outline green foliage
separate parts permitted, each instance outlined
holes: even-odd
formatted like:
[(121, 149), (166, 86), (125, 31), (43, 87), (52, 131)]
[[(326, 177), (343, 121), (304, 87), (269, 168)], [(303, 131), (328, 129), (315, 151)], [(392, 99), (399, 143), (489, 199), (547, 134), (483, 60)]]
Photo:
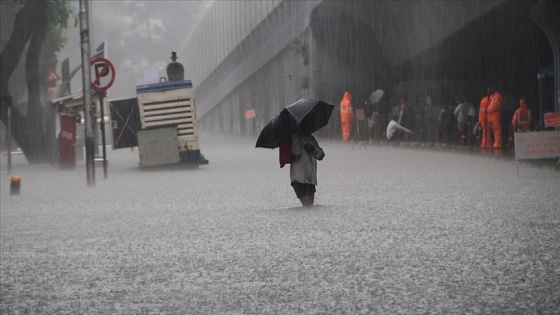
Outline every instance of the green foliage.
[(298, 53), (299, 53), (303, 52), (305, 43), (305, 38), (301, 35), (293, 35), (290, 39), (289, 41), (290, 47), (296, 51)]
[[(66, 33), (68, 20), (72, 15), (72, 11), (70, 8), (70, 0), (11, 0), (12, 2), (22, 6), (28, 1), (48, 1), (47, 8), (47, 16), (49, 23), (49, 27), (52, 34), (52, 43), (54, 51), (57, 52), (64, 47), (64, 45), (68, 40)], [(74, 17), (75, 21), (76, 22), (78, 18)], [(76, 24), (74, 23), (76, 28)]]
[(290, 47), (294, 50), (295, 53), (300, 54), (303, 58), (303, 65), (307, 65), (309, 61), (309, 52), (308, 45), (303, 35), (294, 35), (290, 38), (289, 43)]
[(53, 48), (56, 53), (65, 46), (63, 45), (69, 40), (66, 33), (67, 23), (69, 18), (72, 12), (69, 7), (69, 0), (48, 0), (47, 13), (52, 36), (53, 43)]
[(68, 39), (66, 32), (66, 27), (62, 27), (61, 25), (55, 25), (51, 27), (52, 40), (53, 48), (54, 52), (59, 52), (64, 46), (67, 43)]

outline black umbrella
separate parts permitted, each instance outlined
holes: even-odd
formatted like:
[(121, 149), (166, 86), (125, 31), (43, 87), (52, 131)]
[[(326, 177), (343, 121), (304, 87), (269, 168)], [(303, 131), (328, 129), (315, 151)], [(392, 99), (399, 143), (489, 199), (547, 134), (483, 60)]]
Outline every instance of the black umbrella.
[(369, 100), (370, 104), (376, 105), (380, 102), (384, 95), (384, 91), (380, 89), (379, 89), (370, 94)]
[(274, 117), (263, 129), (260, 134), (258, 138), (256, 143), (256, 147), (267, 148), (271, 148), (271, 149), (279, 147), (281, 137), (287, 136), (294, 132), (298, 128), (297, 124), (293, 118), (286, 109), (283, 109), (279, 115)]
[(300, 100), (286, 107), (263, 128), (257, 140), (256, 147), (269, 148), (275, 148), (279, 146), (280, 138), (291, 134), (299, 130), (305, 133), (311, 134), (326, 125), (327, 125), (334, 106), (320, 100), (312, 99), (300, 99)]

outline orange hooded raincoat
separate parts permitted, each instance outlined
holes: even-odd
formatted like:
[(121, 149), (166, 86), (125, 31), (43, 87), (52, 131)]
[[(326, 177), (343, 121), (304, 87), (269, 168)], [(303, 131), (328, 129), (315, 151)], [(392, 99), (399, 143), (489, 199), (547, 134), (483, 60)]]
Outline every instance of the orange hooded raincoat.
[(351, 101), (351, 96), (349, 92), (345, 91), (343, 98), (340, 104), (341, 125), (342, 133), (342, 139), (345, 143), (349, 139), (351, 128), (353, 115), (353, 111)]
[(491, 140), (489, 133), (488, 126), (488, 121), (487, 112), (488, 106), (490, 102), (490, 98), (489, 96), (485, 96), (481, 99), (480, 104), (478, 120), (482, 130), (481, 148), (485, 148), (487, 144), (490, 144)]
[(502, 132), (501, 115), (502, 109), (503, 99), (501, 95), (498, 91), (494, 91), (490, 97), (490, 102), (488, 108), (488, 121), (490, 129), (494, 137), (494, 141), (493, 146), (494, 149), (502, 149)]
[(514, 113), (512, 120), (512, 124), (514, 132), (520, 131), (525, 132), (532, 130), (532, 119), (531, 110), (527, 108), (527, 104), (522, 97), (519, 101), (520, 106)]

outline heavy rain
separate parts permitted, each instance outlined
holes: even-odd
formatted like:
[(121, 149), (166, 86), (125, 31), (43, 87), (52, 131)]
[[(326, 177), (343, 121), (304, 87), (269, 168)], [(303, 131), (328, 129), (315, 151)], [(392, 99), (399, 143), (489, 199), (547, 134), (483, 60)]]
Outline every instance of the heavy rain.
[(279, 314), (354, 313), (377, 314), (557, 314), (560, 306), (560, 153), (558, 59), (560, 31), (556, 22), (560, 7), (556, 1), (255, 1), (26, 1), (1, 1), (0, 150), (0, 314)]

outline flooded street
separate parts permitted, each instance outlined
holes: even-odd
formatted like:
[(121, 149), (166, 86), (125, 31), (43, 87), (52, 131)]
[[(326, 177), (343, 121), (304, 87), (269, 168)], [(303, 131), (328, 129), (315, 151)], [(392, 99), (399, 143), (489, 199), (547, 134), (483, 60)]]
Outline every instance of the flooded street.
[(0, 313), (138, 314), (143, 313), (206, 314), (229, 313), (353, 313), (398, 314), (505, 313), (554, 314), (560, 307), (560, 211), (560, 176), (558, 171), (521, 164), (518, 179), (512, 160), (483, 157), (475, 153), (459, 154), (376, 145), (361, 147), (317, 138), (327, 157), (318, 163), (318, 182), (315, 207), (303, 209), (289, 184), (289, 166), (279, 169), (278, 150), (254, 149), (255, 138), (203, 133), (200, 140), (201, 150), (211, 164), (194, 169), (168, 170), (140, 170), (137, 149), (108, 150), (108, 178), (104, 180), (102, 164), (96, 164), (96, 187), (87, 188), (84, 160), (72, 171), (62, 171), (48, 165), (27, 165), (21, 156), (13, 157), (13, 173), (22, 177), (21, 196), (9, 196), (9, 176), (2, 158), (1, 189), (1, 301)]
[[(470, 1), (214, 0), (176, 1), (0, 0), (0, 270), (0, 314), (457, 314), (560, 314), (560, 293), (560, 2), (556, 1)], [(99, 157), (107, 153), (108, 168)]]

